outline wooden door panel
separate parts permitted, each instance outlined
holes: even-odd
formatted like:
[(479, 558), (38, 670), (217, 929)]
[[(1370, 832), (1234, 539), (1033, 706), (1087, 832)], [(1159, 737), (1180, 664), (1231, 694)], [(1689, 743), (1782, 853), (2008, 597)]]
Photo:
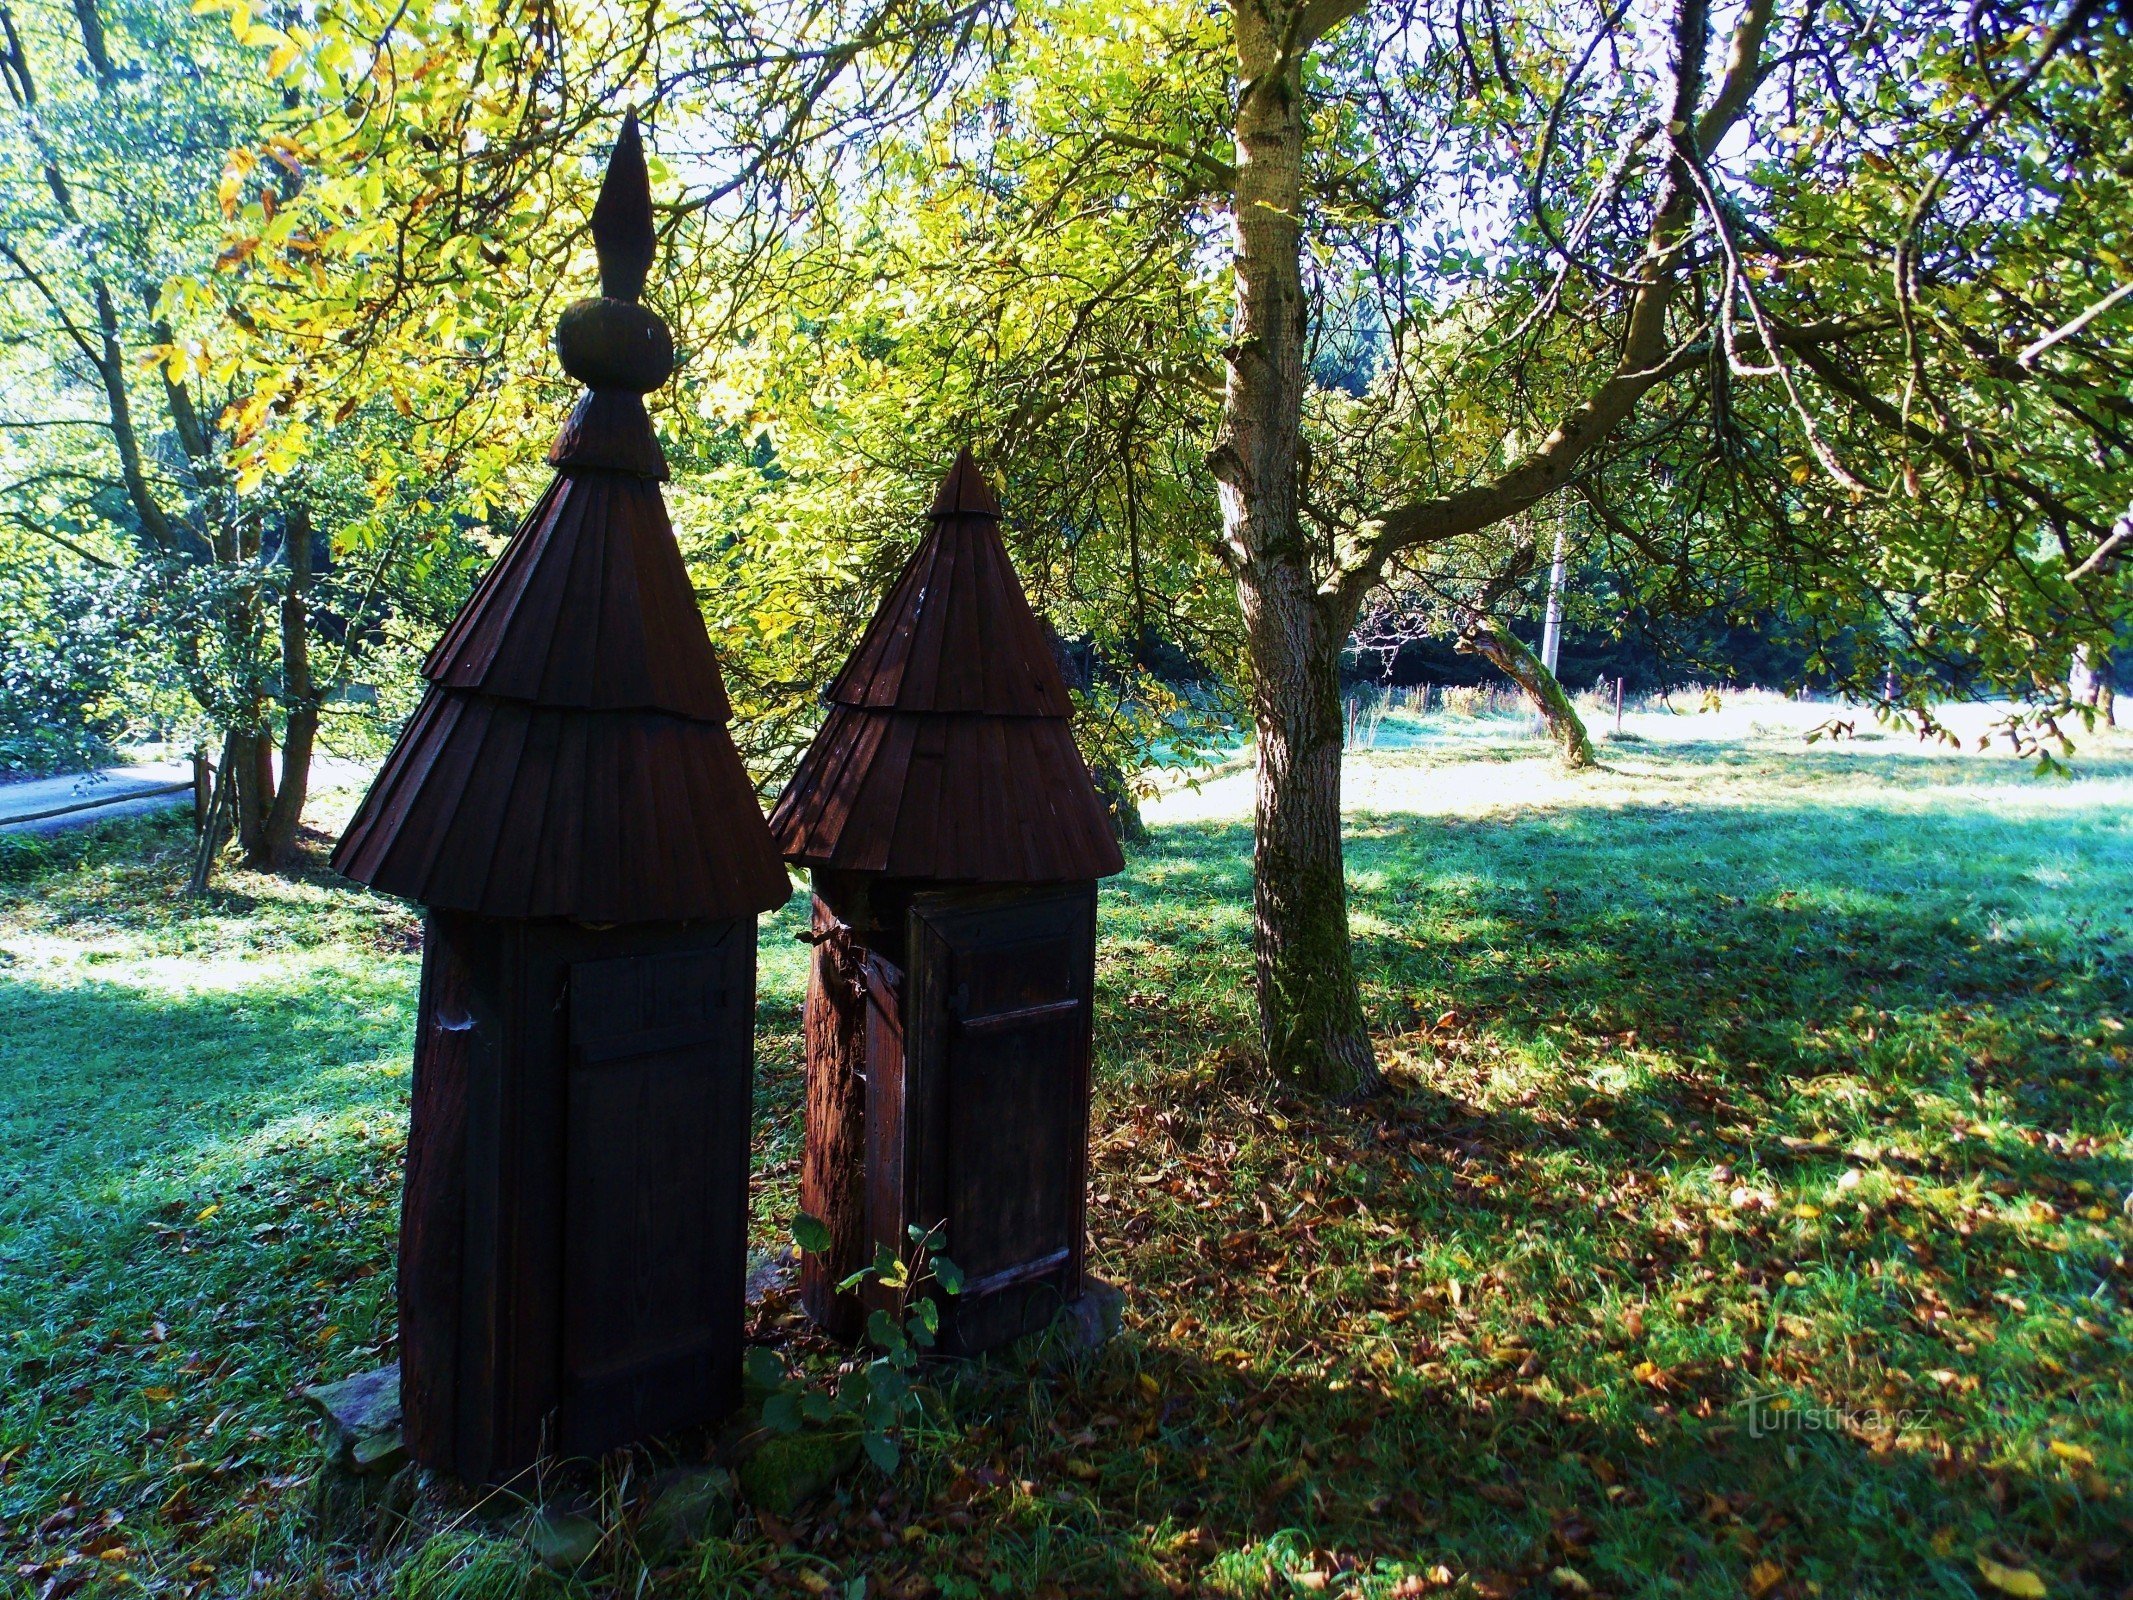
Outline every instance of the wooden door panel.
[[(861, 969), (866, 1001), (866, 1081), (865, 1173), (869, 1262), (883, 1245), (896, 1255), (903, 1254), (907, 1219), (905, 1125), (905, 1047), (902, 1011), (903, 974), (897, 966), (875, 952), (866, 953)], [(870, 1280), (861, 1290), (861, 1300), (871, 1309), (889, 1309), (894, 1300)]]
[(570, 974), (570, 1068), (565, 1200), (563, 1440), (565, 1450), (584, 1453), (709, 1416), (716, 1408), (740, 1314), (747, 1144), (748, 1053), (752, 989), (744, 937), (733, 933), (712, 948), (573, 964)]
[(983, 1293), (1004, 1276), (1063, 1264), (1079, 1216), (1076, 1195), (1085, 1115), (1074, 1053), (1083, 1022), (1080, 1001), (1070, 998), (1016, 1012), (1017, 1022), (989, 1027), (964, 1024), (951, 1028), (948, 1054), (949, 1252), (970, 1279), (970, 1293)]
[[(979, 1306), (1015, 1285), (1044, 1280), (1053, 1310), (1059, 1294), (1078, 1293), (1083, 1246), (1094, 915), (1093, 885), (992, 894), (922, 896), (912, 907), (908, 942), (913, 966), (906, 999), (906, 1191), (914, 1222), (945, 1225), (945, 1249), (967, 1279), (953, 1319), (977, 1329)], [(1020, 1312), (1001, 1324), (1020, 1332)]]

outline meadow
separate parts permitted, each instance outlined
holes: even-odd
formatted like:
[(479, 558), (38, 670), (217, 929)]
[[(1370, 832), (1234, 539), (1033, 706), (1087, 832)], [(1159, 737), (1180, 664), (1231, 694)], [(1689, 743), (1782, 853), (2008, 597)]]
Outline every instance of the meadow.
[[(204, 903), (182, 895), (190, 841), (178, 820), (119, 823), (0, 853), (0, 1594), (351, 1595), (1254, 1595), (2115, 1596), (2133, 1591), (2133, 1267), (2133, 737), (2087, 740), (2070, 779), (1876, 730), (1808, 745), (1822, 709), (1748, 699), (1715, 713), (1639, 711), (1590, 775), (1561, 774), (1518, 717), (1393, 716), (1349, 763), (1350, 881), (1360, 962), (1390, 1091), (1346, 1109), (1289, 1099), (1257, 1072), (1249, 1045), (1249, 771), (1225, 768), (1150, 805), (1151, 839), (1103, 891), (1091, 1261), (1127, 1294), (1123, 1333), (1093, 1354), (1040, 1346), (934, 1376), (933, 1405), (893, 1480), (865, 1467), (791, 1519), (744, 1513), (732, 1536), (648, 1558), (633, 1522), (651, 1451), (569, 1470), (481, 1506), (430, 1485), (392, 1540), (330, 1542), (314, 1513), (315, 1421), (295, 1391), (393, 1358), (392, 1258), (420, 933), (417, 916), (311, 869), (290, 879), (228, 873)], [(764, 1254), (782, 1246), (796, 1205), (801, 896), (762, 928), (754, 1227)], [(570, 1582), (543, 1575), (517, 1538), (530, 1499), (577, 1496), (607, 1532), (594, 1562)], [(752, 1330), (816, 1371), (837, 1360), (773, 1294)]]

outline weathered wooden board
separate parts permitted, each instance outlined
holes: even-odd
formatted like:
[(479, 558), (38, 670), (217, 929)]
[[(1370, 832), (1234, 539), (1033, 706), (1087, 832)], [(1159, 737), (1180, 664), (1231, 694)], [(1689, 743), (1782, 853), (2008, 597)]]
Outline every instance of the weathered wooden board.
[(578, 1455), (717, 1418), (738, 1399), (745, 1252), (755, 948), (754, 920), (594, 929), (562, 922), (522, 923), (439, 913), (430, 917), (429, 994), (436, 1000), (418, 1062), (401, 1277), (403, 1395), (416, 1459), (476, 1481), (498, 1481), (530, 1466), (543, 1448)]
[(1072, 737), (1070, 700), (1045, 632), (1030, 609), (1000, 536), (997, 506), (965, 451), (944, 483), (927, 533), (827, 695), (829, 714), (772, 812), (771, 827), (788, 861), (802, 866), (942, 883), (1028, 883), (1090, 880), (1123, 868), (1106, 811)]
[(870, 1231), (876, 1244), (905, 1250), (910, 1227), (939, 1230), (940, 1247), (966, 1274), (961, 1295), (943, 1299), (943, 1349), (971, 1354), (1042, 1326), (1080, 1292), (1083, 1272), (1095, 914), (1093, 884), (1029, 889), (922, 893), (909, 908), (907, 972), (878, 957), (869, 957), (868, 1128)]

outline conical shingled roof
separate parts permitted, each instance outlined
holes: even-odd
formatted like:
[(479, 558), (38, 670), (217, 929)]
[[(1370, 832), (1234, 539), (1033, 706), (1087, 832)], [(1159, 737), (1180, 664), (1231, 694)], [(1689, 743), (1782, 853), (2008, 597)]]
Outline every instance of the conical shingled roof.
[(771, 827), (789, 862), (939, 882), (1019, 883), (1079, 881), (1116, 873), (1124, 866), (1103, 805), (1072, 737), (1070, 699), (1043, 629), (1029, 606), (999, 534), (997, 504), (967, 450), (958, 457), (930, 511), (932, 526), (878, 610), (855, 652), (826, 693), (830, 713), (772, 813)]
[[(509, 918), (567, 917), (590, 922), (676, 921), (750, 915), (784, 902), (790, 886), (726, 724), (731, 715), (720, 672), (658, 489), (665, 467), (638, 394), (617, 381), (663, 381), (665, 328), (633, 301), (652, 248), (648, 182), (633, 117), (616, 147), (593, 221), (606, 285), (631, 297), (579, 303), (595, 333), (561, 342), (567, 368), (599, 384), (579, 405), (551, 457), (560, 469), (550, 488), (425, 662), (426, 694), (334, 853), (334, 868), (359, 882), (435, 907)], [(600, 340), (629, 339), (619, 357)]]

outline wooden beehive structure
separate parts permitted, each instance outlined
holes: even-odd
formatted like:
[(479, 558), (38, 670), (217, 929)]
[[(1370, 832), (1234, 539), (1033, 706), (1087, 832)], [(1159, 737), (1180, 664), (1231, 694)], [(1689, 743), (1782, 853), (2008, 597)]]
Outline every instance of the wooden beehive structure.
[(1029, 607), (999, 534), (999, 507), (966, 450), (948, 474), (930, 511), (931, 526), (827, 695), (828, 716), (773, 812), (771, 827), (787, 859), (813, 874), (815, 956), (807, 1001), (808, 1117), (801, 1206), (830, 1227), (831, 1248), (803, 1260), (803, 1301), (818, 1324), (853, 1338), (870, 1302), (836, 1294), (837, 1281), (886, 1247), (907, 1255), (911, 1227), (929, 1230), (966, 1275), (961, 1294), (942, 1302), (944, 1349), (971, 1354), (1041, 1326), (1082, 1292), (1097, 879), (1123, 867), (1103, 805), (1071, 735), (1071, 704), (1046, 634)]
[(343, 874), (427, 909), (400, 1257), (402, 1397), (416, 1459), (475, 1481), (496, 1481), (528, 1468), (544, 1450), (581, 1455), (718, 1416), (739, 1397), (757, 913), (783, 902), (790, 886), (731, 736), (721, 675), (662, 501), (665, 464), (641, 397), (670, 374), (673, 347), (664, 324), (638, 302), (654, 245), (647, 172), (633, 116), (616, 144), (592, 220), (604, 295), (566, 309), (557, 340), (564, 368), (589, 386), (551, 450), (555, 480), (424, 664), (428, 690), (333, 856)]

